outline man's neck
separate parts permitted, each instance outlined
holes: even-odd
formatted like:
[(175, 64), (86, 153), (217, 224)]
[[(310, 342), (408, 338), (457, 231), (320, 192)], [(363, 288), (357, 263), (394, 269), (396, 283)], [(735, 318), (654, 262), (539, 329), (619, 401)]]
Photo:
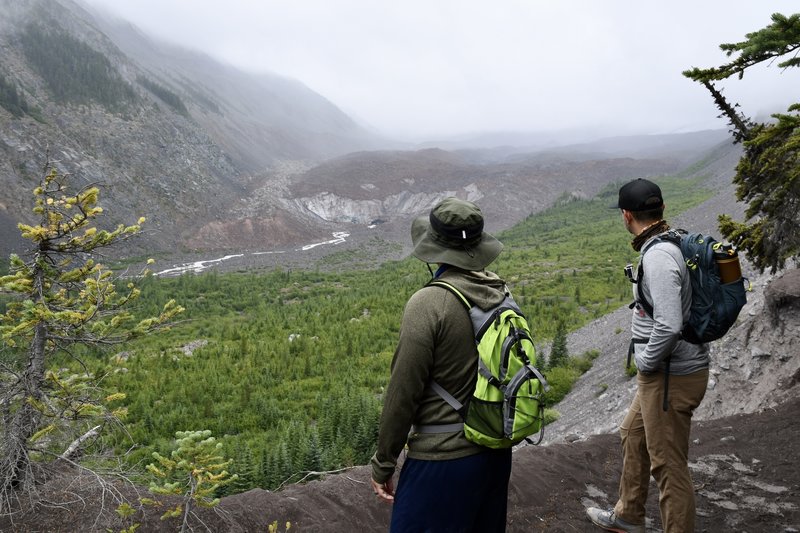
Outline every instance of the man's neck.
[(632, 233), (636, 236), (640, 235), (652, 227), (660, 223), (662, 220), (650, 221), (642, 223), (634, 220), (631, 225), (634, 232)]

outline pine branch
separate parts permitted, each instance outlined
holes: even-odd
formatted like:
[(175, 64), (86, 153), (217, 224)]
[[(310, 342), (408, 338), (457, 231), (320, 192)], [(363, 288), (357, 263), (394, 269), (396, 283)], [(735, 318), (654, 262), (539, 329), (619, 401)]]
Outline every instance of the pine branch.
[(713, 84), (709, 81), (702, 81), (703, 85), (710, 91), (717, 106), (729, 120), (730, 125), (734, 128), (733, 135), (736, 143), (748, 140), (750, 136), (749, 120), (741, 115), (730, 105), (721, 92), (717, 90)]

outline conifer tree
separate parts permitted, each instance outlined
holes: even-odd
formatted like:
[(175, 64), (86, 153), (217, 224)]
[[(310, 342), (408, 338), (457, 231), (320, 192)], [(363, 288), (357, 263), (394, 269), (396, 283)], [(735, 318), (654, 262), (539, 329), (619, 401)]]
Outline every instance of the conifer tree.
[[(112, 231), (99, 230), (91, 224), (103, 213), (98, 204), (99, 189), (88, 185), (74, 193), (69, 192), (67, 175), (59, 173), (48, 161), (39, 186), (34, 189), (34, 212), (38, 218), (38, 225), (17, 224), (23, 237), (31, 241), (31, 248), (25, 255), (11, 255), (9, 274), (0, 278), (0, 291), (8, 301), (0, 318), (0, 444), (0, 514), (4, 513), (14, 498), (33, 487), (35, 470), (49, 459), (74, 460), (87, 440), (98, 435), (108, 422), (116, 420), (123, 412), (112, 405), (125, 395), (104, 393), (81, 359), (81, 348), (112, 345), (166, 326), (183, 308), (169, 301), (158, 316), (138, 320), (125, 308), (140, 295), (132, 277), (118, 291), (114, 274), (94, 259), (98, 251), (137, 234), (144, 219), (131, 226), (120, 225)], [(76, 374), (52, 370), (53, 359), (59, 355), (76, 359), (85, 371)]]
[(226, 468), (232, 461), (225, 460), (221, 453), (222, 444), (215, 439), (208, 430), (176, 432), (175, 439), (176, 449), (171, 452), (168, 458), (156, 452), (152, 454), (157, 463), (147, 464), (147, 470), (156, 476), (160, 483), (154, 482), (150, 484), (149, 492), (159, 495), (176, 495), (182, 497), (182, 503), (164, 513), (162, 519), (177, 517), (182, 518), (181, 533), (187, 530), (195, 506), (214, 507), (220, 502), (216, 495), (223, 487), (237, 480), (237, 474), (229, 474)]
[(305, 468), (311, 471), (319, 471), (323, 469), (322, 450), (318, 432), (316, 428), (312, 428), (309, 438), (308, 451), (305, 463)]
[(279, 483), (275, 458), (276, 454), (269, 449), (268, 447), (264, 446), (261, 452), (261, 476), (263, 480), (263, 488), (275, 488)]
[(260, 485), (261, 481), (261, 476), (260, 469), (257, 465), (251, 448), (245, 443), (238, 441), (234, 447), (233, 454), (233, 469), (236, 473), (237, 478), (225, 487), (218, 495), (224, 495), (241, 493)]
[(285, 441), (282, 441), (278, 447), (276, 458), (276, 470), (279, 474), (279, 480), (281, 484), (294, 474), (294, 466), (290, 457)]
[(729, 120), (735, 142), (743, 142), (744, 153), (737, 167), (734, 179), (738, 199), (748, 202), (747, 221), (740, 223), (725, 215), (720, 217), (720, 229), (725, 237), (746, 253), (748, 257), (762, 272), (769, 267), (773, 273), (784, 266), (787, 259), (800, 256), (800, 162), (798, 158), (800, 147), (800, 103), (791, 104), (786, 113), (773, 114), (773, 123), (755, 123), (737, 110), (738, 104), (731, 104), (713, 83), (735, 76), (741, 79), (749, 67), (783, 58), (776, 66), (783, 69), (800, 66), (800, 13), (787, 16), (777, 13), (771, 16), (772, 24), (755, 32), (746, 34), (744, 41), (719, 45), (728, 57), (735, 56), (731, 61), (718, 67), (705, 69), (695, 68), (685, 71), (684, 76), (703, 84), (710, 92), (717, 106)]
[(559, 320), (557, 324), (557, 328), (551, 348), (550, 355), (548, 362), (548, 368), (563, 367), (567, 365), (569, 356), (567, 346), (567, 336), (566, 327), (563, 321)]

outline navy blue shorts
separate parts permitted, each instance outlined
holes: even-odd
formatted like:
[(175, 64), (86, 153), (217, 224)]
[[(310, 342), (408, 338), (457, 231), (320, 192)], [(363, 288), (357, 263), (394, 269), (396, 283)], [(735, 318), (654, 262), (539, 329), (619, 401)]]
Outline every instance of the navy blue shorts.
[(471, 532), (490, 533), (505, 532), (508, 488), (512, 458), (511, 449), (494, 450), (487, 451), (460, 459), (437, 461), (406, 459), (400, 474), (393, 507), (390, 532), (395, 533), (438, 533), (442, 532), (461, 533)]

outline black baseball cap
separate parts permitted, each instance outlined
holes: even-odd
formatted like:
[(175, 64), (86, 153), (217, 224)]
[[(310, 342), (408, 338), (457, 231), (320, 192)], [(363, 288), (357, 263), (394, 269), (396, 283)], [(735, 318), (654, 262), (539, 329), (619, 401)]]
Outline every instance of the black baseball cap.
[(664, 203), (661, 190), (658, 185), (646, 179), (640, 178), (627, 183), (620, 188), (618, 203), (609, 207), (623, 209), (630, 211), (646, 211), (656, 209), (662, 207)]

